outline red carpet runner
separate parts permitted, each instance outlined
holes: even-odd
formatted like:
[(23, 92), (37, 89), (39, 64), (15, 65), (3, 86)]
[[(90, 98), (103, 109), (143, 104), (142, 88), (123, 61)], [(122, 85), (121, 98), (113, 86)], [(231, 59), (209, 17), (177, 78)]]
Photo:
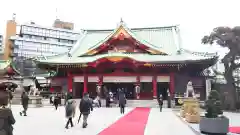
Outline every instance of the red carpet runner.
[(98, 134), (99, 135), (144, 135), (145, 127), (147, 123), (149, 114), (150, 112), (150, 108), (135, 108), (135, 109), (128, 113), (128, 114), (121, 118), (113, 124), (108, 127)]
[(229, 127), (229, 132), (232, 133), (240, 134), (240, 127)]

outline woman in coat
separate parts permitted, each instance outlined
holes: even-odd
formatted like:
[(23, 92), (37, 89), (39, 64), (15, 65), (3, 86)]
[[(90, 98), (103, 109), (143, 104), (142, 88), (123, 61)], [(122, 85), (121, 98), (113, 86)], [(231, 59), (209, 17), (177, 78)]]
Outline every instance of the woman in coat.
[(9, 97), (8, 92), (3, 90), (3, 89), (0, 88), (0, 135), (13, 135), (13, 125), (15, 124), (15, 120), (11, 109), (10, 108), (6, 108), (6, 105), (7, 107), (9, 101)]
[(122, 114), (126, 113), (125, 112), (126, 98), (124, 93), (125, 92), (121, 91), (119, 93), (119, 101), (120, 113)]
[(162, 94), (161, 96), (160, 94), (158, 101), (159, 106), (160, 110), (160, 112), (162, 112), (163, 100)]
[(73, 117), (75, 116), (76, 102), (75, 100), (69, 99), (66, 103), (65, 109), (66, 113), (66, 117), (68, 120), (65, 127), (67, 130), (70, 123), (71, 127), (73, 127), (74, 126), (72, 120)]
[(28, 94), (27, 92), (23, 91), (21, 97), (21, 102), (23, 107), (23, 111), (21, 112), (20, 113), (21, 117), (23, 113), (24, 116), (27, 116), (27, 112), (29, 99)]
[(54, 105), (56, 110), (57, 110), (59, 105), (61, 105), (61, 99), (60, 95), (56, 95), (53, 102)]

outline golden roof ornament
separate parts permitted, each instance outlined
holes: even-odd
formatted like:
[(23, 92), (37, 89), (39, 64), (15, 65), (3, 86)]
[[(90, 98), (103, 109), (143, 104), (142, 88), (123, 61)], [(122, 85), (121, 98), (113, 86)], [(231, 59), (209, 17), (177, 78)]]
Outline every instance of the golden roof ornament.
[(121, 17), (120, 22), (122, 25), (123, 23), (123, 19)]

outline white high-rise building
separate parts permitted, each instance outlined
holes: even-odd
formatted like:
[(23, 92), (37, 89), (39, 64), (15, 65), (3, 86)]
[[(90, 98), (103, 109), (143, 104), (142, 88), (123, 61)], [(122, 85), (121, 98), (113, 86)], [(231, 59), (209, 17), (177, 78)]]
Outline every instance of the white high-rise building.
[(72, 30), (62, 29), (64, 28), (44, 27), (36, 24), (32, 22), (29, 24), (24, 24), (17, 27), (19, 27), (19, 31), (16, 36), (12, 36), (10, 39), (14, 42), (14, 58), (17, 59), (17, 58), (22, 56), (26, 58), (32, 58), (40, 56), (50, 56), (55, 55), (66, 52), (75, 44), (77, 40), (80, 36), (80, 32), (79, 32)]
[(3, 37), (4, 36), (0, 35), (0, 53), (4, 52), (3, 51), (3, 46), (4, 48), (3, 43)]

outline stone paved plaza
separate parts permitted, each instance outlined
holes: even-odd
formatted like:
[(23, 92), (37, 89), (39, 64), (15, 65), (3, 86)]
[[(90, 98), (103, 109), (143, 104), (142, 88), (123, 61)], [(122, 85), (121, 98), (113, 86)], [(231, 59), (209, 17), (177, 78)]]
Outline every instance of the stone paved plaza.
[[(14, 126), (14, 134), (19, 135), (50, 135), (54, 134), (63, 135), (96, 135), (104, 129), (106, 128), (123, 116), (119, 112), (119, 108), (96, 108), (92, 113), (89, 118), (89, 124), (88, 128), (84, 129), (81, 128), (81, 124), (76, 124), (79, 113), (78, 111), (73, 121), (76, 126), (67, 130), (64, 128), (66, 121), (64, 110), (64, 107), (60, 107), (60, 109), (56, 111), (53, 107), (50, 106), (41, 108), (29, 108), (28, 115), (27, 117), (23, 117), (19, 116), (19, 111), (21, 110), (21, 106), (11, 106), (16, 120), (16, 124)], [(155, 108), (151, 110), (149, 117), (147, 125), (145, 129), (145, 135), (177, 135), (181, 134), (186, 135), (195, 135), (193, 131), (185, 124), (169, 109), (165, 109), (160, 114), (159, 109)], [(134, 108), (127, 108), (127, 112), (131, 111)]]
[[(228, 117), (230, 121), (229, 126), (232, 127), (239, 127), (240, 125), (240, 113), (225, 112), (224, 111), (224, 116)], [(197, 132), (197, 134), (201, 135), (205, 135), (203, 134), (201, 134), (199, 128), (199, 124), (193, 124), (185, 122), (191, 129)], [(228, 135), (240, 135), (238, 134), (232, 133), (228, 133)]]

